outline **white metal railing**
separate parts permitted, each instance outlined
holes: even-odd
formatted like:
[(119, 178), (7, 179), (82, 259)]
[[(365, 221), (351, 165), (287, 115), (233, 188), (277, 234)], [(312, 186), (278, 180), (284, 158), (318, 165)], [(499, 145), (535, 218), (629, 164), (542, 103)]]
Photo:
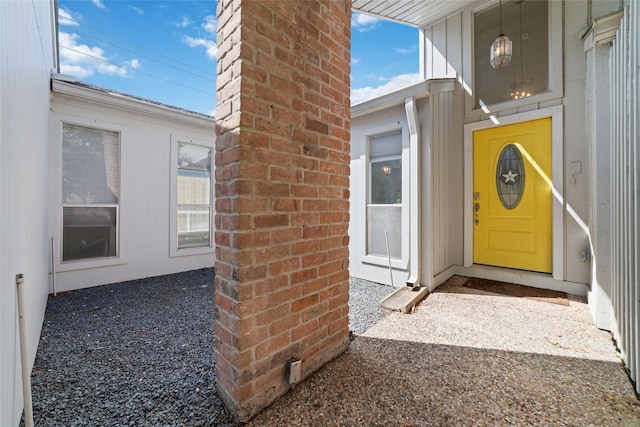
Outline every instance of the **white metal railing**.
[[(209, 231), (210, 227), (210, 211), (192, 210), (178, 210), (178, 227), (179, 233), (202, 232)], [(192, 219), (198, 216), (202, 218)]]

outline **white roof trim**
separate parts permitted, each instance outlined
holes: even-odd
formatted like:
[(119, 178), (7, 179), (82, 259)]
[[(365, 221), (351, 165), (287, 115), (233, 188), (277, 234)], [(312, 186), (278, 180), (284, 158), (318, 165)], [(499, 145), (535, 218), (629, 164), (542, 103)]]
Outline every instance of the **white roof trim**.
[(215, 118), (211, 116), (207, 116), (203, 114), (182, 109), (129, 96), (121, 93), (109, 91), (108, 89), (81, 86), (72, 82), (52, 78), (51, 83), (51, 91), (55, 93), (114, 107), (122, 110), (148, 114), (183, 121), (187, 121), (200, 126), (211, 128), (215, 125)]
[(440, 79), (436, 80), (426, 80), (385, 95), (351, 106), (351, 117), (355, 118), (378, 111), (397, 106), (404, 105), (406, 98), (411, 97), (418, 99), (423, 98), (431, 94), (436, 93), (453, 91), (454, 87), (455, 79)]

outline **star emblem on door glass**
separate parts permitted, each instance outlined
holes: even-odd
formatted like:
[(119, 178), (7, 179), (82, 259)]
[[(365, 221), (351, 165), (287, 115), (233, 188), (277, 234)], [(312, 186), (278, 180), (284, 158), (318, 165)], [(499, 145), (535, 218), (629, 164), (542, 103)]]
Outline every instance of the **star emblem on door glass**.
[(514, 172), (510, 168), (506, 174), (502, 174), (502, 176), (504, 179), (504, 183), (507, 184), (511, 182), (514, 183), (516, 183), (516, 177), (520, 176), (519, 175), (516, 170), (516, 172)]

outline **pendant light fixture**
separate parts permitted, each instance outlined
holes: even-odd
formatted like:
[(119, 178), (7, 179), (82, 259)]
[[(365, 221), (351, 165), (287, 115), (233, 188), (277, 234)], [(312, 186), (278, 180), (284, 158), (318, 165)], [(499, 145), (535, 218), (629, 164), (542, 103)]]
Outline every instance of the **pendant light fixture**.
[(495, 69), (501, 69), (507, 67), (511, 61), (512, 53), (512, 41), (502, 32), (502, 4), (500, 0), (499, 13), (499, 18), (500, 34), (494, 41), (491, 46), (490, 53), (490, 60), (491, 66)]
[(522, 21), (522, 4), (524, 0), (518, 0), (519, 10), (519, 22), (520, 44), (520, 79), (516, 80), (511, 86), (510, 98), (514, 100), (525, 98), (533, 95), (534, 93), (533, 87), (534, 79), (532, 78), (523, 78), (523, 59), (524, 55), (523, 44)]

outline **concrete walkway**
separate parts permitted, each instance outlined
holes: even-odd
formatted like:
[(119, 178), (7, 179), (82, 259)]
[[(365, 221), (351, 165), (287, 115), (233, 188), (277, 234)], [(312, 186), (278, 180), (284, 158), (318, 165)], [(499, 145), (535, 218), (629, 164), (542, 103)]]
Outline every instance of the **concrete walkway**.
[(525, 298), (512, 297), (463, 287), (464, 278), (454, 277), (424, 300), (412, 315), (393, 313), (354, 340), (346, 353), (310, 377), (255, 418), (249, 426), (493, 426), (499, 425), (640, 426), (640, 406), (609, 334), (593, 327), (586, 303), (571, 297), (567, 306)]

